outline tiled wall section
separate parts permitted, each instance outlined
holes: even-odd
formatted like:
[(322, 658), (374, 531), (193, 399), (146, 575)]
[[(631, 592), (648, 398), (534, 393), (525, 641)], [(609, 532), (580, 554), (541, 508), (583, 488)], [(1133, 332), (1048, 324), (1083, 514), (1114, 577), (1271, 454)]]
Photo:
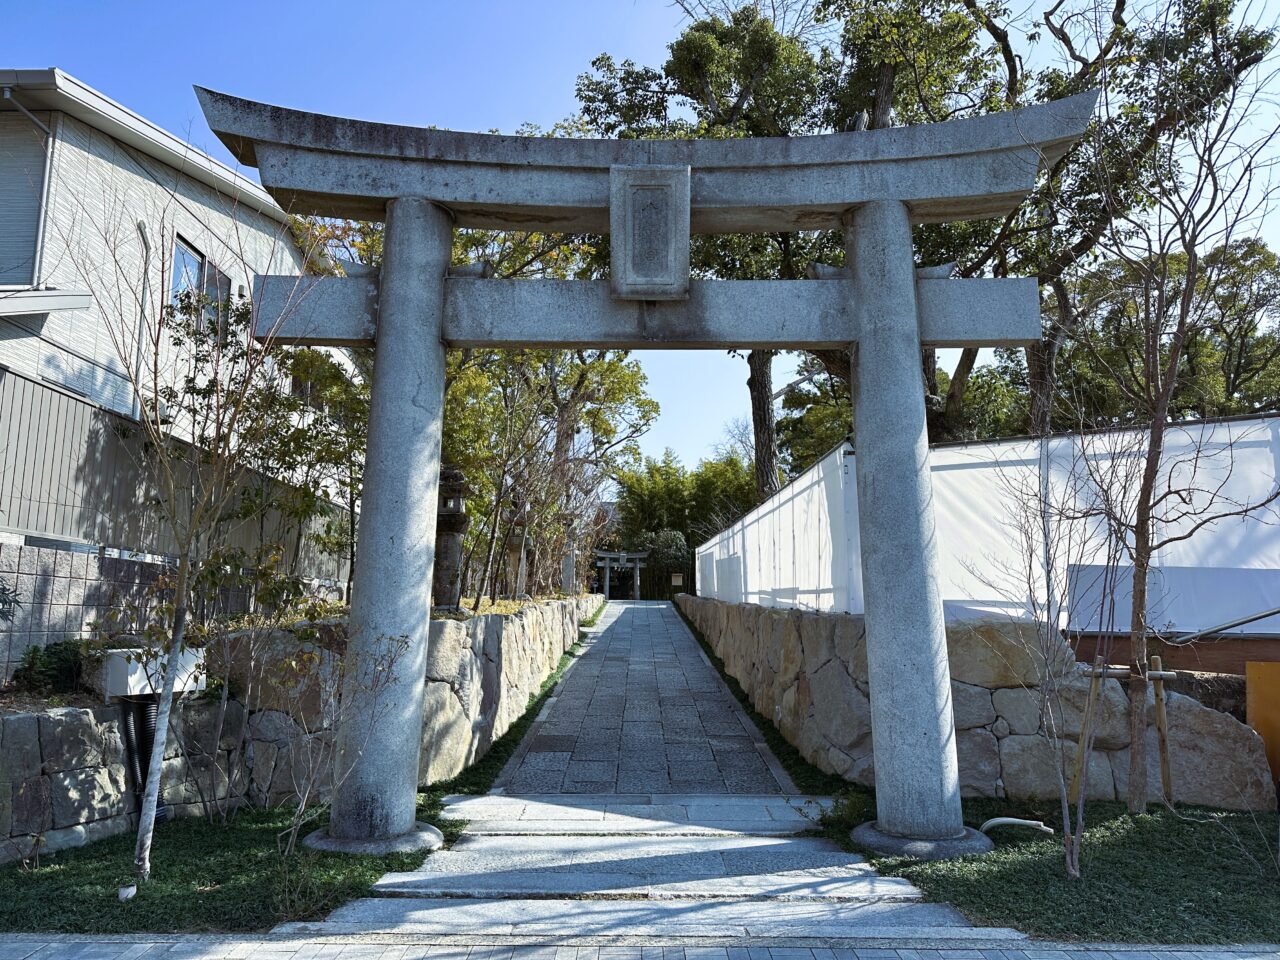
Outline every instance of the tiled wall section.
[[(0, 533), (0, 581), (17, 589), (18, 605), (11, 610), (12, 621), (0, 621), (0, 679), (7, 683), (28, 648), (89, 635), (91, 623), (101, 620), (109, 610), (131, 600), (141, 600), (166, 568), (160, 558), (133, 559), (119, 556), (119, 551), (100, 550), (75, 544), (32, 545), (19, 536)], [(233, 603), (232, 610), (244, 606)]]
[(0, 540), (0, 579), (17, 589), (18, 605), (12, 609), (12, 622), (0, 622), (0, 669), (6, 682), (28, 648), (86, 635), (89, 622), (100, 619), (114, 603), (143, 595), (163, 570), (159, 564), (101, 556), (97, 551), (65, 549)]

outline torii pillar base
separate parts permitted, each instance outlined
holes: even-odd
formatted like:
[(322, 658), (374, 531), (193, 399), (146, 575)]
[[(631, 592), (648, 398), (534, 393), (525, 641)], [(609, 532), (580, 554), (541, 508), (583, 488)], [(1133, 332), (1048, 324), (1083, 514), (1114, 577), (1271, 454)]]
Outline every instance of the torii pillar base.
[(405, 854), (436, 850), (443, 846), (444, 840), (443, 834), (436, 827), (417, 820), (412, 831), (387, 838), (367, 840), (334, 838), (326, 827), (315, 831), (303, 838), (302, 842), (304, 846), (318, 851), (359, 855)]
[(874, 821), (860, 825), (850, 832), (852, 842), (873, 852), (892, 857), (909, 857), (921, 860), (940, 860), (985, 853), (993, 849), (994, 844), (988, 836), (972, 828), (965, 828), (962, 836), (945, 839), (924, 839), (898, 836), (881, 831)]

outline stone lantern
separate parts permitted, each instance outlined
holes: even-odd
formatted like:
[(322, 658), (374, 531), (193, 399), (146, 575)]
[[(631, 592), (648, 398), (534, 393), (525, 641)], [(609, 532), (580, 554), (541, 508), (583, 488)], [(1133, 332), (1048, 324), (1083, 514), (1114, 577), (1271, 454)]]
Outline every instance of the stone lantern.
[(528, 564), (527, 547), (529, 507), (526, 502), (520, 501), (512, 508), (504, 511), (503, 516), (511, 528), (507, 542), (507, 563), (509, 596), (515, 600), (527, 595)]
[(435, 606), (456, 607), (460, 604), (461, 587), (460, 574), (463, 552), (463, 537), (472, 520), (466, 511), (466, 497), (473, 492), (466, 484), (464, 474), (453, 465), (442, 465), (440, 476), (432, 592)]

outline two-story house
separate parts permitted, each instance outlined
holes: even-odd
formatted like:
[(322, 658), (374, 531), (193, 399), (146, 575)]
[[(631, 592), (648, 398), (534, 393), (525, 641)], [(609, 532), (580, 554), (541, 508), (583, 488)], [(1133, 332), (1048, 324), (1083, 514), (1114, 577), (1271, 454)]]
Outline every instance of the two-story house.
[[(9, 676), (28, 647), (80, 634), (117, 598), (139, 591), (171, 553), (162, 526), (140, 498), (136, 457), (125, 439), (148, 402), (138, 371), (147, 354), (148, 311), (183, 289), (199, 289), (217, 301), (247, 294), (254, 273), (299, 274), (306, 259), (289, 231), (288, 217), (257, 184), (60, 70), (0, 70), (0, 584), (17, 590), (17, 605), (0, 612), (0, 681)], [(316, 555), (306, 574), (320, 580), (344, 577), (337, 560)]]

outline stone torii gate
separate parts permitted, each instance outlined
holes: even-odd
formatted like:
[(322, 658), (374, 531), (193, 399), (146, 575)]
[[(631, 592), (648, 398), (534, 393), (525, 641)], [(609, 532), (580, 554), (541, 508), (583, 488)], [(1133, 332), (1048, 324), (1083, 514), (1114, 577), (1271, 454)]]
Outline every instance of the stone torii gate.
[[(196, 88), (208, 123), (241, 163), (258, 168), (263, 186), (289, 212), (386, 221), (382, 271), (338, 278), (258, 277), (254, 289), (259, 337), (317, 345), (376, 345), (367, 462), (330, 835), (314, 841), (349, 850), (406, 849), (439, 841), (414, 820), (434, 539), (446, 347), (854, 349), (858, 500), (878, 819), (859, 829), (859, 839), (875, 848), (935, 856), (982, 848), (962, 821), (920, 366), (920, 347), (1017, 346), (1040, 339), (1038, 288), (1035, 279), (947, 279), (913, 267), (911, 224), (1005, 216), (1031, 191), (1039, 169), (1061, 157), (1084, 130), (1097, 99), (1094, 92), (1018, 111), (938, 124), (808, 137), (702, 141), (600, 141), (482, 135), (363, 122), (285, 109)], [(454, 227), (611, 233), (610, 281), (510, 281), (449, 267)], [(848, 268), (803, 281), (696, 281), (689, 277), (689, 233), (749, 233), (843, 228)], [(361, 671), (399, 645), (405, 648), (370, 704)]]
[(604, 569), (604, 594), (607, 600), (610, 594), (611, 574), (612, 569), (624, 570), (629, 567), (632, 569), (633, 577), (632, 591), (634, 600), (640, 600), (640, 570), (646, 565), (642, 562), (648, 557), (649, 551), (624, 552), (597, 550), (595, 554), (596, 558), (596, 566)]

